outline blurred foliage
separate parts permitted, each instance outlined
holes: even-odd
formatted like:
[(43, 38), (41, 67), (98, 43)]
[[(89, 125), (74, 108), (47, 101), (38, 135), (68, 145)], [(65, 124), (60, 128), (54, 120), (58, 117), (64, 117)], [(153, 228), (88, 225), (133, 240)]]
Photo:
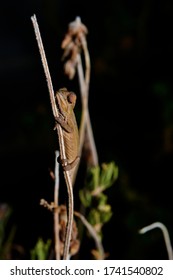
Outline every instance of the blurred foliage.
[(173, 97), (172, 90), (170, 84), (169, 85), (166, 81), (164, 82), (159, 81), (153, 84), (153, 90), (154, 94), (158, 96), (158, 97), (161, 101), (163, 105), (163, 119), (166, 126), (172, 124), (173, 124)]
[(107, 204), (108, 197), (107, 195), (103, 193), (106, 189), (110, 188), (118, 177), (118, 168), (116, 164), (113, 161), (109, 163), (103, 163), (100, 168), (100, 166), (93, 167), (88, 170), (87, 175), (85, 186), (84, 188), (79, 191), (79, 193), (80, 199), (82, 203), (88, 210), (88, 220), (95, 228), (99, 235), (102, 235), (101, 232), (102, 227), (105, 223), (109, 221), (112, 215), (111, 205)]
[(51, 244), (51, 239), (47, 240), (47, 242), (44, 242), (42, 238), (39, 238), (35, 246), (31, 251), (30, 254), (31, 252), (31, 259), (34, 260), (47, 260), (48, 258), (49, 253)]
[(10, 230), (7, 230), (8, 223), (12, 213), (12, 210), (7, 204), (3, 203), (4, 204), (0, 204), (0, 259), (11, 259), (12, 256), (11, 255), (12, 245), (15, 233), (15, 227), (11, 227)]

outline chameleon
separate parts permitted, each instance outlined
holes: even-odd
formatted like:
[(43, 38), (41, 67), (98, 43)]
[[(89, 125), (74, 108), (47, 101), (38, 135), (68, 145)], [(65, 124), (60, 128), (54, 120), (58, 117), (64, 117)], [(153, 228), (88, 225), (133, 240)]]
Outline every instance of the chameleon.
[(55, 122), (59, 124), (61, 127), (63, 132), (63, 136), (65, 149), (66, 159), (61, 158), (61, 150), (60, 152), (60, 156), (58, 160), (61, 164), (64, 170), (69, 171), (72, 182), (73, 184), (75, 170), (80, 158), (78, 154), (79, 146), (79, 137), (78, 128), (75, 115), (74, 113), (74, 109), (76, 102), (76, 94), (72, 92), (70, 92), (65, 88), (60, 88), (56, 93), (55, 97), (56, 105), (57, 107), (59, 112), (59, 116), (55, 118)]

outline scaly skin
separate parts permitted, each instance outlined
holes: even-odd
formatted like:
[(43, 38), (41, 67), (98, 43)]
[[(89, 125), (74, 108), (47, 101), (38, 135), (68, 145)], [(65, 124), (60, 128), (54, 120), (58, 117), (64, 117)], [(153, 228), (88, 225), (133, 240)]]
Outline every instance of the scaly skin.
[(69, 170), (72, 181), (73, 181), (73, 176), (76, 166), (79, 161), (78, 151), (79, 147), (79, 136), (77, 124), (74, 112), (73, 110), (75, 106), (76, 100), (76, 95), (72, 92), (68, 92), (66, 88), (64, 88), (59, 90), (56, 94), (56, 100), (59, 111), (59, 116), (60, 117), (56, 118), (56, 122), (60, 124), (63, 130), (64, 143), (67, 162), (62, 158), (60, 158), (60, 160), (64, 169), (65, 170)]

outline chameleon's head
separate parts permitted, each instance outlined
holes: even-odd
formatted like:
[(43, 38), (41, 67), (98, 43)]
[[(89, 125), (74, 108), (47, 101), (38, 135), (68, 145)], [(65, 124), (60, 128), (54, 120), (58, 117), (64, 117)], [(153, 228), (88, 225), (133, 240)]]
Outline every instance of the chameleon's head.
[(75, 107), (76, 99), (76, 94), (72, 92), (70, 92), (65, 88), (61, 88), (63, 89), (58, 89), (60, 90), (56, 93), (56, 97), (59, 109), (61, 112), (65, 112), (67, 113), (71, 111)]

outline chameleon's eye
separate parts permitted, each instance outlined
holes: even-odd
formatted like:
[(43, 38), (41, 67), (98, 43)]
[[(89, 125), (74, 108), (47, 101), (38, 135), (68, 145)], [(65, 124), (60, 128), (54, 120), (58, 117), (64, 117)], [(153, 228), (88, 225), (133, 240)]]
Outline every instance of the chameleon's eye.
[(75, 94), (72, 92), (71, 91), (67, 97), (67, 99), (70, 104), (74, 104), (75, 106), (76, 100), (76, 94)]

